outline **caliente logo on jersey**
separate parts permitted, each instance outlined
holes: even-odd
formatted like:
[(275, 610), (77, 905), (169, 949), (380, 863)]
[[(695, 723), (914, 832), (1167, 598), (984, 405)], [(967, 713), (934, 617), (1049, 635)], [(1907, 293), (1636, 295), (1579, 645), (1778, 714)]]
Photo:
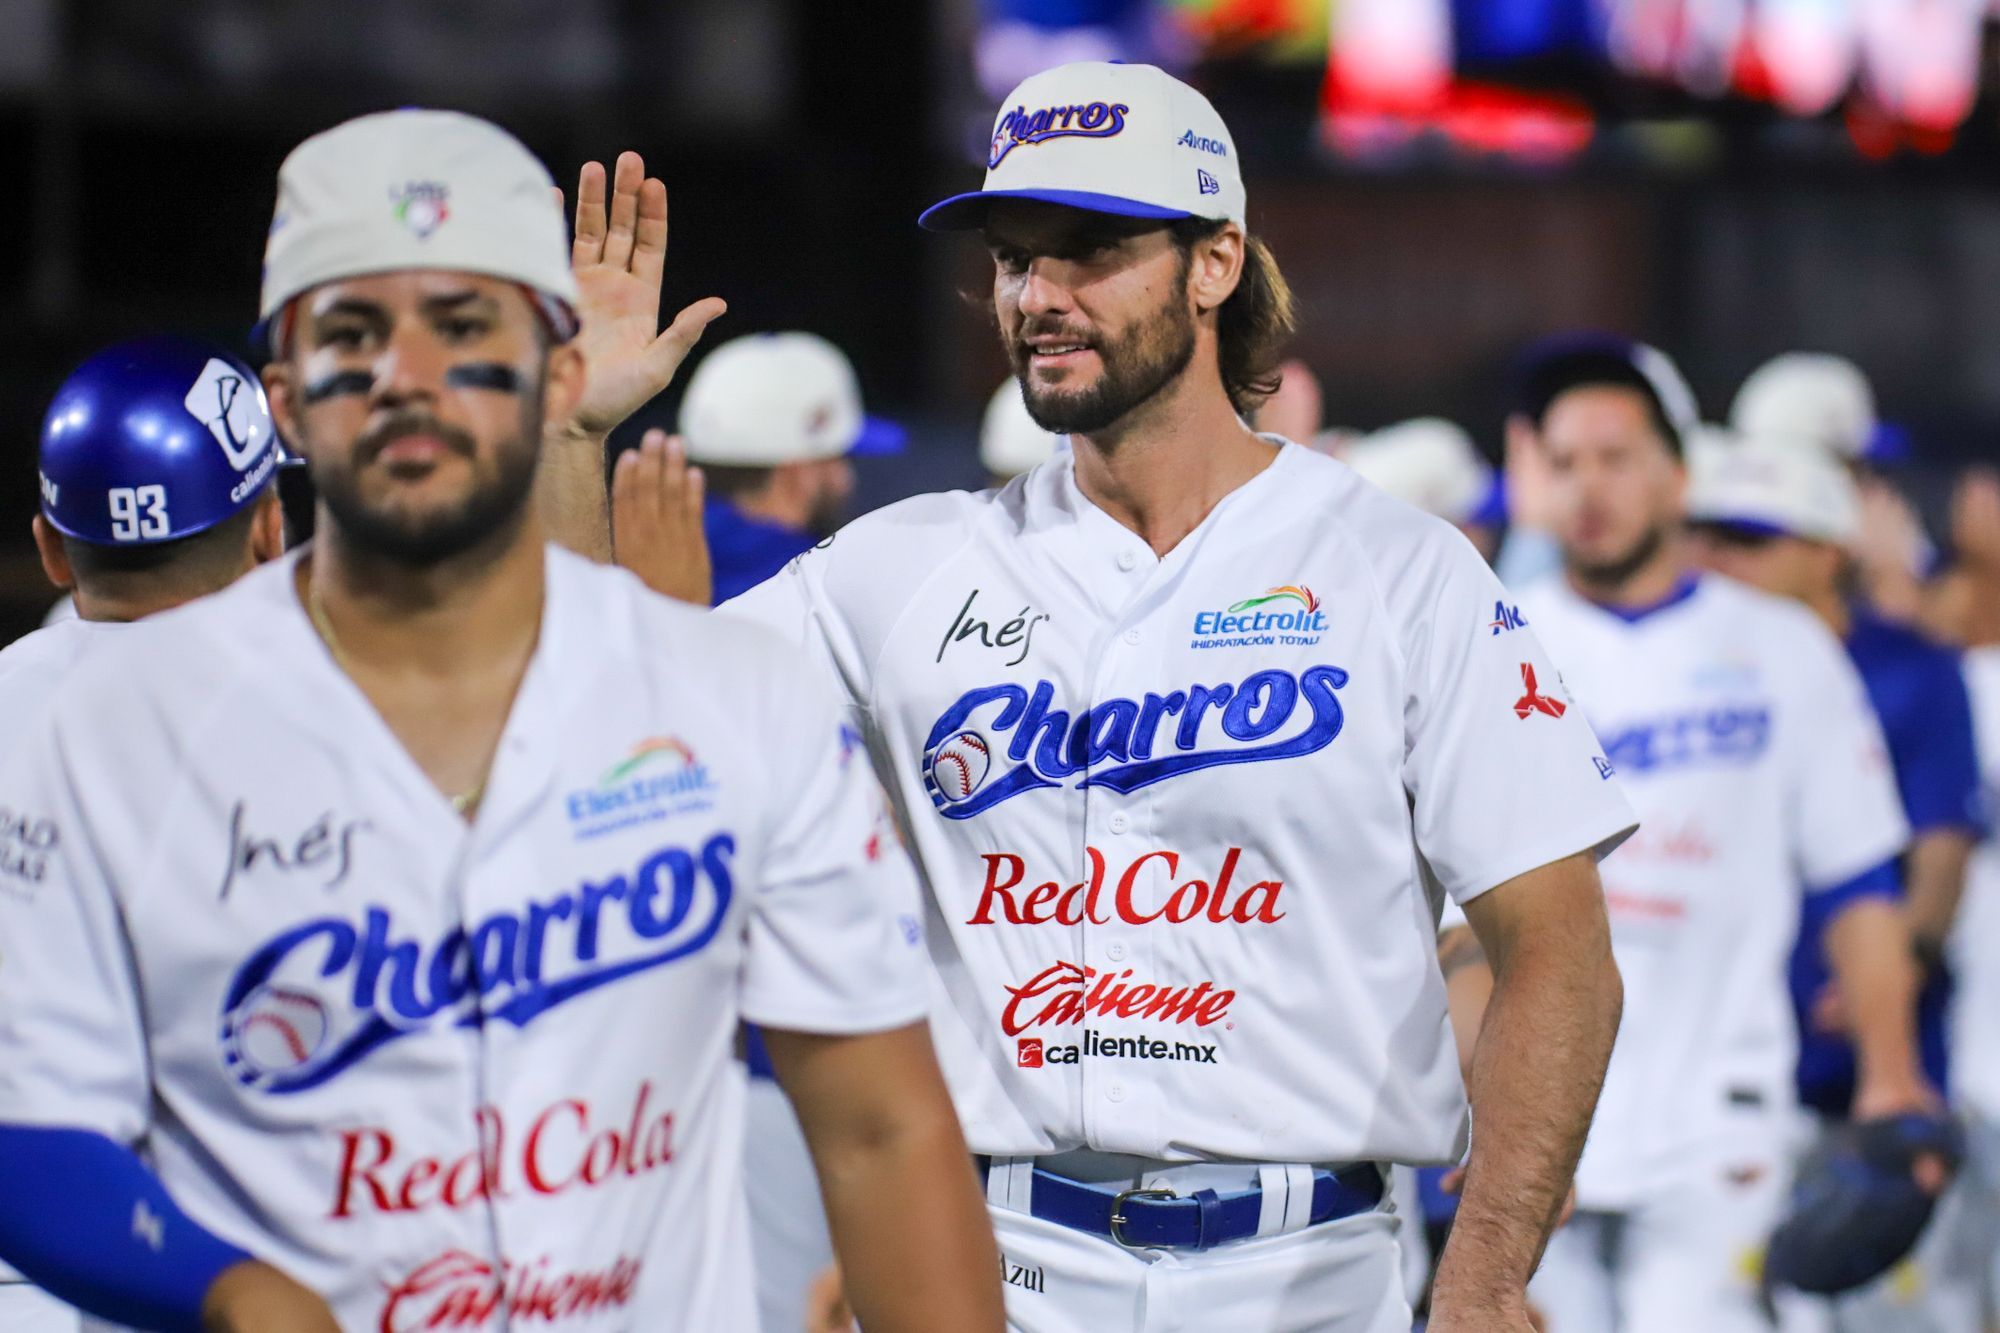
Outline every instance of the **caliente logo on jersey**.
[(1318, 597), (1304, 585), (1283, 585), (1267, 589), (1264, 593), (1232, 603), (1222, 610), (1197, 612), (1192, 624), (1194, 649), (1243, 646), (1317, 646), (1329, 626)]
[(718, 785), (690, 747), (676, 737), (650, 737), (635, 744), (627, 755), (607, 769), (594, 787), (569, 792), (564, 800), (574, 836), (580, 841), (679, 814), (694, 813), (712, 808)]
[(495, 1020), (523, 1026), (570, 999), (701, 952), (718, 936), (733, 896), (734, 838), (721, 832), (695, 850), (664, 846), (640, 862), (635, 870), (498, 913), (426, 941), (399, 929), (390, 908), (369, 905), (358, 922), (329, 915), (294, 925), (249, 954), (226, 987), (219, 1032), (224, 1063), (241, 1084), (269, 1093), (296, 1093), (326, 1084), (387, 1044), (443, 1023), (466, 1028)]
[(1344, 711), (1336, 692), (1348, 683), (1348, 672), (1334, 665), (1316, 665), (1299, 672), (1264, 669), (1233, 683), (1200, 684), (1134, 699), (1113, 697), (1075, 714), (1055, 706), (1056, 685), (1043, 679), (1030, 688), (1009, 682), (967, 690), (942, 713), (928, 733), (923, 758), (926, 786), (936, 808), (948, 819), (969, 819), (1024, 791), (1066, 786), (1103, 787), (1123, 794), (1214, 766), (1284, 760), (1313, 754), (1331, 744), (1344, 726)]

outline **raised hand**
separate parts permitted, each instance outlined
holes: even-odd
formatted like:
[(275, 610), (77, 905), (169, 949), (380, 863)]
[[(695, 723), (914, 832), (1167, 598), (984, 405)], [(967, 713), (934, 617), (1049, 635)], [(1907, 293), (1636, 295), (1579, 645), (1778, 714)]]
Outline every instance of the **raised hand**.
[(680, 439), (652, 429), (637, 448), (623, 453), (617, 463), (611, 489), (614, 560), (640, 577), (654, 592), (707, 607), (712, 597), (712, 570), (703, 525), (704, 479), (699, 469), (688, 466)]
[(601, 163), (587, 162), (578, 176), (572, 266), (580, 291), (581, 330), (576, 344), (586, 358), (587, 388), (564, 433), (599, 440), (666, 387), (709, 323), (728, 308), (720, 298), (704, 298), (681, 310), (663, 332), (659, 327), (661, 290), (669, 235), (667, 189), (662, 181), (646, 176), (642, 156), (630, 151), (619, 154), (607, 197), (607, 174)]

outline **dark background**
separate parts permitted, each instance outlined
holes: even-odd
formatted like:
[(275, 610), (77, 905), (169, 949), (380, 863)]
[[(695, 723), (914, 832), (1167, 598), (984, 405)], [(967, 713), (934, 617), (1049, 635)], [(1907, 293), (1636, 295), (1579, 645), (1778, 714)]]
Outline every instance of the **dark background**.
[[(0, 217), (0, 316), (8, 351), (0, 381), (0, 435), (12, 450), (0, 472), (0, 636), (23, 628), (52, 597), (32, 560), (33, 452), (43, 405), (66, 371), (99, 345), (171, 327), (240, 346), (254, 316), (261, 247), (281, 157), (302, 138), (351, 115), (414, 102), (473, 110), (511, 127), (571, 186), (580, 163), (636, 147), (672, 192), (667, 307), (713, 292), (732, 304), (710, 340), (768, 328), (806, 327), (836, 340), (855, 359), (871, 410), (906, 419), (917, 440), (910, 455), (863, 466), (867, 501), (977, 480), (973, 438), (981, 407), (1003, 372), (981, 304), (988, 266), (977, 243), (918, 232), (913, 217), (936, 196), (976, 184), (980, 166), (963, 151), (983, 138), (993, 102), (972, 76), (976, 0), (673, 0), (360, 0), (335, 6), (292, 0), (0, 0), (0, 178), (13, 188)], [(1420, 151), (1390, 166), (1335, 159), (1319, 145), (1320, 69), (1231, 54), (1190, 68), (1236, 131), (1250, 189), (1252, 229), (1268, 238), (1303, 302), (1300, 351), (1327, 383), (1329, 424), (1370, 429), (1418, 413), (1452, 415), (1495, 448), (1510, 356), (1536, 334), (1587, 325), (1645, 336), (1679, 357), (1710, 416), (1721, 415), (1740, 377), (1768, 355), (1797, 346), (1852, 355), (1875, 379), (1885, 415), (1912, 429), (1920, 494), (1962, 460), (1995, 456), (2000, 433), (2000, 113), (1986, 95), (1946, 150), (1857, 153), (1838, 113), (1803, 123), (1743, 101), (1704, 102), (1558, 70), (1605, 118), (1592, 150), (1556, 168)]]

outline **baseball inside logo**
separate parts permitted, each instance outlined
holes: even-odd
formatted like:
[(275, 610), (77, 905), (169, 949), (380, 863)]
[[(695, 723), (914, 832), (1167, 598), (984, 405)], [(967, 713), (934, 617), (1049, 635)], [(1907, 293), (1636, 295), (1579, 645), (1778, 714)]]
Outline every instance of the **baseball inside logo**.
[(285, 1073), (307, 1066), (326, 1041), (329, 1024), (326, 1008), (318, 998), (305, 991), (278, 985), (266, 985), (253, 992), (233, 1015), (234, 1050), (239, 1060), (254, 1075)]
[(939, 747), (931, 761), (931, 776), (938, 790), (949, 801), (955, 802), (965, 800), (977, 791), (987, 776), (991, 765), (990, 746), (978, 732), (962, 731), (952, 737)]

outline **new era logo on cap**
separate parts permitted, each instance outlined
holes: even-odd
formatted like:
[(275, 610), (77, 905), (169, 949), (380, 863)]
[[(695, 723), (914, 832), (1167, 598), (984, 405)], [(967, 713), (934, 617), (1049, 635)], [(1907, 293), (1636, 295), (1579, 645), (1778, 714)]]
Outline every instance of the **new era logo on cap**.
[(947, 230), (979, 227), (992, 200), (999, 198), (1025, 198), (1112, 214), (1167, 220), (1194, 217), (1244, 221), (1244, 189), (1230, 132), (1206, 97), (1155, 66), (1080, 61), (1037, 74), (1016, 87), (995, 118), (983, 190), (951, 198), (928, 210), (919, 221), (930, 229)]

